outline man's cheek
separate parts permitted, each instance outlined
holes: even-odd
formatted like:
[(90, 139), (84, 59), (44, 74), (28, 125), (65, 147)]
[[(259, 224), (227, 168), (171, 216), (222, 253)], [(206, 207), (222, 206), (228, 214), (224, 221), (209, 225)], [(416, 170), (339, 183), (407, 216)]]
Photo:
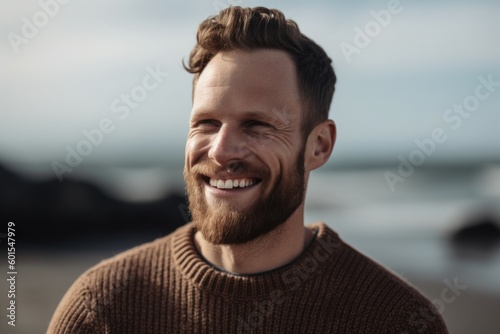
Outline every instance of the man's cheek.
[(190, 151), (196, 151), (210, 148), (211, 145), (215, 136), (211, 135), (207, 135), (199, 133), (200, 134), (194, 134), (191, 136), (189, 136), (187, 141), (186, 148)]

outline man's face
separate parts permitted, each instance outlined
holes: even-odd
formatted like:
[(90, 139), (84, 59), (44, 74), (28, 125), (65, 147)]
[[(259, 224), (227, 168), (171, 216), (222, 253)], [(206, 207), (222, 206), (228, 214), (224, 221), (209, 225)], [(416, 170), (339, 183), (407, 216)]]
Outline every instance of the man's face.
[(196, 227), (206, 240), (214, 244), (241, 244), (255, 239), (282, 225), (297, 209), (303, 202), (305, 189), (304, 176), (304, 142), (301, 133), (301, 107), (294, 64), (286, 53), (276, 50), (259, 50), (250, 52), (240, 51), (219, 52), (209, 63), (200, 76), (195, 88), (189, 133), (186, 146), (185, 176), (191, 214)]

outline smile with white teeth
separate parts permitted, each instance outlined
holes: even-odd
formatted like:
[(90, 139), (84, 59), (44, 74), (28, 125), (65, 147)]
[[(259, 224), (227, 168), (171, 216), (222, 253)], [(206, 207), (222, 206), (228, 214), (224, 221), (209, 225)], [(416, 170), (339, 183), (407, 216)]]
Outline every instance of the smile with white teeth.
[(249, 179), (220, 180), (211, 178), (209, 180), (210, 185), (219, 189), (224, 189), (241, 188), (248, 187), (256, 183), (256, 181)]

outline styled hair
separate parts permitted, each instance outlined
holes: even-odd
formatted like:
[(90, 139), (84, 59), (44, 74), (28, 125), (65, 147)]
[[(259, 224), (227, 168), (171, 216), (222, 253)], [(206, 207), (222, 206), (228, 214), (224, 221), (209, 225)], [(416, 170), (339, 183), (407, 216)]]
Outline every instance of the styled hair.
[(184, 66), (188, 72), (195, 74), (193, 81), (193, 92), (200, 75), (208, 63), (218, 52), (236, 50), (276, 49), (284, 51), (291, 56), (296, 68), (298, 87), (302, 104), (302, 131), (304, 135), (308, 135), (316, 125), (327, 119), (335, 87), (336, 77), (332, 65), (332, 61), (321, 47), (312, 40), (301, 33), (298, 26), (294, 21), (287, 19), (281, 11), (262, 7), (244, 8), (237, 6), (232, 6), (223, 10), (217, 15), (208, 18), (201, 23), (197, 32), (197, 43), (191, 52), (188, 66)]

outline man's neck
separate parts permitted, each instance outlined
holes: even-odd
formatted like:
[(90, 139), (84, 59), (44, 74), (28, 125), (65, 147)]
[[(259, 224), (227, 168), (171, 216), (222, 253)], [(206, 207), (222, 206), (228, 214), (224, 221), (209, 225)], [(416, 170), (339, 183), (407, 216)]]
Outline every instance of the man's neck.
[(206, 260), (215, 266), (232, 273), (241, 274), (253, 274), (268, 271), (282, 266), (292, 261), (299, 256), (312, 240), (314, 235), (312, 231), (303, 226), (303, 221), (299, 222), (292, 220), (287, 220), (282, 226), (255, 240), (241, 245), (214, 245), (205, 240), (199, 231), (195, 234), (194, 239), (197, 249)]

